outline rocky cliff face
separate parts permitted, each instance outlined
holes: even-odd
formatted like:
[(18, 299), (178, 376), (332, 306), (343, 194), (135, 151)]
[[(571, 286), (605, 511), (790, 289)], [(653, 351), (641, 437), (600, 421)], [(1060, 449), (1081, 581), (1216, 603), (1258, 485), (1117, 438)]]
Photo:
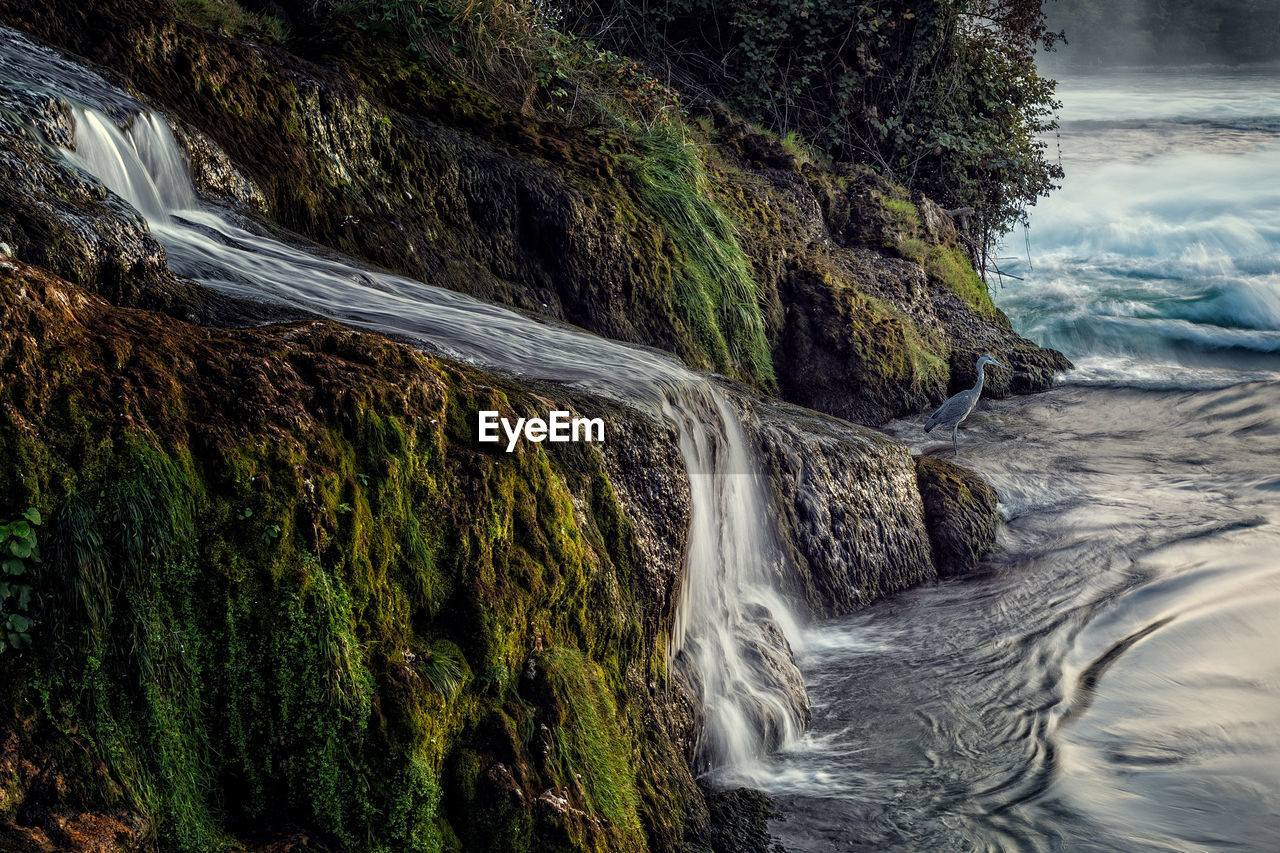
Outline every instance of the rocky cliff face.
[(136, 842), (155, 833), (171, 847), (209, 850), (234, 814), (270, 835), (292, 811), (334, 850), (375, 838), (395, 849), (512, 849), (539, 837), (581, 849), (673, 849), (702, 802), (688, 769), (692, 716), (665, 668), (664, 639), (679, 573), (689, 505), (680, 461), (667, 427), (629, 410), (592, 406), (618, 428), (602, 454), (589, 446), (493, 453), (473, 441), (476, 406), (528, 412), (544, 407), (546, 399), (380, 339), (319, 322), (234, 334), (208, 331), (150, 312), (122, 309), (33, 267), (0, 261), (1, 362), (0, 481), (14, 504), (44, 508), (43, 561), (35, 578), (35, 652), (4, 659), (9, 746), (0, 758), (0, 805), (6, 849), (74, 849), (70, 825), (93, 813)]
[[(67, 143), (70, 115), (58, 99), (0, 86), (0, 490), (0, 523), (34, 505), (43, 513), (31, 650), (0, 659), (0, 847), (16, 850), (212, 849), (721, 850), (689, 767), (699, 711), (667, 663), (666, 642), (680, 578), (691, 503), (672, 428), (644, 414), (574, 392), (489, 375), (365, 334), (216, 296), (170, 274), (160, 247), (134, 211), (55, 157), (42, 142)], [(636, 152), (622, 142), (516, 116), (407, 62), (374, 76), (369, 59), (313, 44), (305, 56), (221, 37), (177, 19), (166, 2), (99, 5), (0, 1), (0, 20), (93, 59), (142, 98), (172, 114), (205, 200), (422, 279), (574, 322), (603, 334), (660, 347), (743, 380), (735, 396), (761, 451), (788, 559), (778, 576), (817, 616), (845, 612), (887, 593), (972, 564), (989, 544), (995, 506), (962, 472), (914, 462), (904, 447), (868, 429), (759, 395), (774, 386), (791, 401), (868, 424), (926, 405), (968, 378), (973, 352), (991, 348), (1015, 366), (1008, 392), (1044, 388), (1061, 357), (1016, 338), (963, 263), (960, 237), (936, 207), (859, 170), (828, 170), (717, 110), (705, 115), (707, 189), (759, 283), (770, 370), (735, 356), (727, 330), (696, 325), (678, 304), (686, 249), (635, 185)], [(479, 407), (543, 413), (552, 404), (608, 420), (605, 447), (543, 446), (508, 455), (476, 444), (470, 419)]]
[(789, 547), (788, 575), (780, 579), (784, 587), (793, 589), (815, 618), (847, 613), (884, 595), (936, 577), (927, 524), (912, 457), (902, 445), (868, 429), (787, 404), (753, 400), (750, 418), (770, 481), (774, 506)]

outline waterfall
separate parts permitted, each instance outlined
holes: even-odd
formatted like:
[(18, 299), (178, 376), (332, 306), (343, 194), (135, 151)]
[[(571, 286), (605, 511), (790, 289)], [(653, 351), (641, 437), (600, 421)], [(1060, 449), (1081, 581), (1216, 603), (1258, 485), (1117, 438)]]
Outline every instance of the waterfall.
[(756, 459), (735, 410), (711, 381), (658, 352), (606, 340), (567, 325), (541, 321), (464, 295), (287, 245), (198, 202), (186, 162), (166, 120), (77, 65), (51, 62), (49, 52), (10, 30), (0, 28), (0, 53), (6, 64), (0, 83), (17, 79), (31, 90), (52, 93), (73, 104), (74, 150), (64, 150), (65, 158), (134, 206), (164, 247), (172, 270), (232, 296), (301, 308), (352, 326), (413, 341), (448, 358), (529, 378), (551, 380), (622, 401), (670, 420), (679, 430), (679, 446), (690, 483), (692, 506), (685, 570), (669, 647), (674, 665), (684, 669), (705, 713), (696, 762), (701, 769), (744, 764), (801, 733), (808, 700), (790, 648), (799, 639), (794, 617), (775, 585), (782, 559)]

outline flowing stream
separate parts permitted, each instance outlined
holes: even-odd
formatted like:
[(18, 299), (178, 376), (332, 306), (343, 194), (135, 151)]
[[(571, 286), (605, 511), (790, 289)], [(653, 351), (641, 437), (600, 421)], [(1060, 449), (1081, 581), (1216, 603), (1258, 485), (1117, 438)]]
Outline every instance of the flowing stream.
[(681, 451), (689, 476), (692, 504), (687, 563), (672, 636), (673, 655), (699, 693), (705, 718), (698, 751), (703, 768), (744, 762), (781, 743), (793, 742), (802, 731), (805, 699), (790, 647), (800, 637), (792, 614), (773, 584), (782, 558), (763, 496), (759, 468), (733, 409), (712, 382), (658, 352), (606, 340), (566, 325), (549, 323), (454, 292), (368, 268), (326, 252), (279, 242), (251, 224), (201, 202), (193, 189), (187, 164), (165, 120), (86, 70), (8, 30), (0, 29), (0, 84), (57, 97), (72, 105), (75, 147), (62, 155), (132, 205), (145, 219), (177, 273), (234, 296), (300, 308), (353, 326), (410, 340), (453, 359), (517, 375), (555, 381), (623, 401), (669, 419), (679, 430)]
[[(1078, 366), (1056, 390), (1035, 397), (985, 402), (961, 431), (959, 461), (988, 477), (1002, 497), (1001, 551), (975, 575), (903, 593), (858, 614), (808, 629), (799, 660), (815, 708), (811, 733), (742, 776), (774, 793), (780, 816), (770, 826), (789, 851), (902, 850), (1216, 851), (1280, 849), (1280, 451), (1280, 72), (1201, 69), (1174, 73), (1119, 73), (1064, 80), (1061, 155), (1068, 174), (1063, 189), (1034, 210), (1028, 233), (1013, 233), (1001, 252), (1003, 269), (1025, 280), (1008, 279), (995, 295), (1023, 334), (1067, 353)], [(951, 457), (950, 445), (927, 438), (918, 418), (891, 424), (889, 430), (920, 450)]]

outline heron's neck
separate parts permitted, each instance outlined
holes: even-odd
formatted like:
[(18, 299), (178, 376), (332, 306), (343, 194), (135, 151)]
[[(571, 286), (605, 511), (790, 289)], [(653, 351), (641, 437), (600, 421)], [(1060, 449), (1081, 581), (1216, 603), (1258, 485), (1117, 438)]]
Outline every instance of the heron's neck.
[(980, 392), (983, 386), (984, 380), (985, 363), (978, 367), (978, 375), (976, 383), (973, 389), (975, 391)]

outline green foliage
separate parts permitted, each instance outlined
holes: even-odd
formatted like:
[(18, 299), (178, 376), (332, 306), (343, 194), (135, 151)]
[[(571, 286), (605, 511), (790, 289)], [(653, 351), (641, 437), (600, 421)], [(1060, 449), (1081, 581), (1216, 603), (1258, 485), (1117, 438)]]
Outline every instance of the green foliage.
[(282, 20), (272, 14), (246, 11), (236, 0), (173, 0), (174, 7), (181, 18), (193, 24), (232, 38), (247, 38), (273, 44), (283, 44), (289, 39), (289, 32)]
[(467, 668), (465, 660), (457, 646), (447, 641), (441, 641), (424, 651), (416, 665), (418, 672), (423, 676), (436, 692), (447, 699), (454, 699), (463, 688), (467, 677)]
[(607, 32), (622, 51), (640, 51), (679, 79), (693, 79), (753, 119), (783, 135), (797, 133), (841, 160), (872, 163), (890, 178), (953, 206), (974, 206), (979, 234), (988, 239), (1017, 219), (1062, 176), (1059, 166), (1048, 162), (1039, 134), (1054, 127), (1052, 83), (1037, 75), (1034, 58), (1037, 45), (1053, 42), (1044, 25), (1039, 0), (881, 0), (871, 3), (847, 3), (828, 0), (665, 0), (656, 4), (609, 0), (585, 17), (588, 22), (617, 21)]
[(919, 228), (921, 223), (918, 208), (912, 203), (904, 199), (885, 197), (883, 201), (884, 206), (900, 229), (913, 231)]
[(678, 104), (677, 96), (640, 64), (564, 29), (560, 8), (553, 4), (503, 2), (499, 0), (353, 0), (340, 6), (339, 13), (354, 20), (359, 29), (403, 45), (414, 57), (434, 63), (445, 73), (462, 77), (470, 88), (481, 91), (525, 114), (532, 113), (576, 125), (603, 123), (615, 125), (624, 120), (656, 121)]
[(990, 296), (986, 283), (976, 272), (967, 252), (959, 246), (934, 243), (923, 238), (919, 213), (915, 205), (907, 201), (889, 196), (881, 200), (894, 224), (894, 247), (900, 255), (918, 263), (932, 280), (946, 287), (962, 299), (981, 316), (994, 320), (998, 317), (999, 312)]
[(654, 307), (677, 315), (689, 334), (680, 353), (692, 362), (730, 374), (770, 391), (776, 386), (759, 300), (759, 289), (729, 218), (715, 201), (698, 147), (675, 92), (658, 81), (646, 67), (567, 30), (555, 6), (482, 0), (358, 0), (341, 8), (363, 30), (403, 46), (413, 55), (516, 112), (586, 129), (602, 139), (600, 151), (614, 156), (647, 219), (660, 226), (676, 249), (672, 273), (675, 304)]
[(615, 833), (613, 851), (644, 850), (635, 841), (642, 838), (634, 780), (635, 774), (627, 741), (620, 728), (618, 705), (599, 666), (574, 649), (563, 648), (538, 655), (537, 662), (544, 669), (553, 692), (562, 702), (558, 719), (553, 719), (552, 736), (555, 747), (551, 760), (556, 764), (560, 789), (572, 792), (588, 804), (591, 812), (602, 817)]
[(665, 229), (680, 254), (675, 283), (678, 313), (719, 370), (729, 370), (771, 389), (776, 385), (761, 312), (759, 287), (751, 273), (749, 261), (738, 243), (730, 220), (709, 197), (708, 179), (694, 143), (679, 127), (667, 126), (648, 132), (636, 131), (632, 138), (641, 153), (620, 155), (642, 204)]
[(818, 163), (827, 167), (831, 165), (827, 157), (817, 149), (812, 146), (794, 129), (785, 133), (779, 140), (783, 148), (795, 159), (796, 163), (802, 166), (811, 163)]
[(42, 517), (37, 508), (29, 507), (20, 518), (0, 525), (0, 626), (5, 634), (5, 641), (0, 643), (0, 653), (10, 647), (18, 651), (31, 645), (30, 631), (34, 624), (31, 614), (33, 599), (33, 587), (26, 581), (33, 568), (41, 560), (36, 528), (42, 524)]

